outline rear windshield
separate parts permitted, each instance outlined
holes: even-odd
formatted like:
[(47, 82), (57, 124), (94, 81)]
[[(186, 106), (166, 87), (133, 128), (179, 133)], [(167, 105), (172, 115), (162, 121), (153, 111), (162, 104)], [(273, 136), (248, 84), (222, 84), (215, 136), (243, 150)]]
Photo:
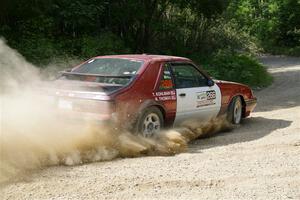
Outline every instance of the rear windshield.
[(123, 59), (107, 58), (103, 58), (101, 59), (93, 59), (85, 63), (78, 68), (77, 68), (72, 72), (83, 73), (97, 74), (106, 75), (114, 75), (118, 76), (125, 75), (134, 75), (138, 71), (142, 64), (142, 62), (133, 60)]
[[(134, 76), (141, 67), (143, 63), (142, 61), (131, 60), (127, 59), (109, 58), (101, 58), (97, 59), (93, 59), (88, 61), (77, 68), (71, 71), (75, 73), (88, 74), (98, 74), (103, 76), (101, 77), (97, 77), (93, 78), (89, 77), (86, 79), (82, 77), (76, 77), (76, 75), (71, 75), (65, 76), (69, 79), (74, 79), (88, 81), (98, 82), (103, 83), (123, 85), (128, 84), (132, 80)], [(116, 77), (110, 77), (112, 76), (118, 76)]]

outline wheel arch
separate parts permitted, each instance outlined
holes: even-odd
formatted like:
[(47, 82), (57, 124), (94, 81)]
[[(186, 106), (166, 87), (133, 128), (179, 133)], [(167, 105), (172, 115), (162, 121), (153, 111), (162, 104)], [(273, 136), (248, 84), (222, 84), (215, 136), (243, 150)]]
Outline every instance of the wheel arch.
[[(230, 100), (230, 103), (227, 105), (232, 105), (231, 104), (235, 97), (240, 97), (240, 98), (242, 102), (242, 117), (244, 118), (245, 117), (246, 109), (246, 103), (243, 95), (241, 94), (237, 94), (233, 96), (232, 96)], [(229, 106), (228, 107), (229, 110)]]
[(161, 112), (163, 116), (163, 117), (165, 121), (166, 115), (166, 111), (163, 105), (162, 105), (155, 101), (149, 100), (150, 101), (145, 101), (140, 107), (138, 111), (138, 114), (142, 113), (145, 109), (152, 107), (157, 107)]

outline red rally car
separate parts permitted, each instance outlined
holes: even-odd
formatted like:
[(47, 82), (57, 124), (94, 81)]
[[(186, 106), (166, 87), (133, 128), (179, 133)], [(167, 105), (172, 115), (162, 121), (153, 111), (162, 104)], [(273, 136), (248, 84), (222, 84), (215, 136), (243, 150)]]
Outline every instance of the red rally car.
[(226, 114), (229, 121), (234, 124), (239, 124), (243, 118), (247, 117), (256, 105), (257, 100), (253, 95), (252, 91), (248, 86), (233, 82), (214, 80), (204, 71), (196, 66), (190, 59), (180, 57), (157, 55), (124, 55), (102, 56), (93, 58), (77, 66), (70, 70), (62, 72), (59, 78), (54, 81), (53, 94), (57, 99), (57, 105), (64, 113), (69, 113), (71, 118), (75, 116), (103, 122), (112, 121), (119, 127), (125, 128), (135, 132), (141, 133), (143, 136), (148, 137), (158, 133), (164, 127), (168, 127), (181, 124), (185, 120), (191, 119), (208, 120)]

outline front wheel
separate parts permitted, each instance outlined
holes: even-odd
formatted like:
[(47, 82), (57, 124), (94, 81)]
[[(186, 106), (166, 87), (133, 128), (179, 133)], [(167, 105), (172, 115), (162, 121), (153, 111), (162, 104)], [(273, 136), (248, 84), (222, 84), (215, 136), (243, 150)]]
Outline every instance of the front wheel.
[(138, 119), (137, 126), (137, 132), (141, 134), (145, 137), (152, 137), (158, 134), (163, 126), (164, 122), (162, 112), (156, 107), (148, 107), (150, 108), (146, 108), (144, 112), (142, 113), (140, 118)]
[(242, 101), (240, 97), (234, 97), (231, 103), (230, 104), (227, 115), (227, 119), (230, 123), (235, 124), (240, 124), (242, 119), (242, 111), (243, 107), (242, 105)]

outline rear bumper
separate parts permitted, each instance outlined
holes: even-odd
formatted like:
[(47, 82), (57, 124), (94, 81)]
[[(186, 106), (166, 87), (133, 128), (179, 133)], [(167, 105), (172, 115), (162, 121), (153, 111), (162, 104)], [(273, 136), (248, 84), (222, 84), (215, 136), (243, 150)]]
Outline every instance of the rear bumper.
[(246, 106), (244, 116), (245, 117), (249, 116), (252, 111), (253, 111), (257, 104), (257, 98), (255, 97), (251, 99), (245, 101)]
[(57, 117), (67, 123), (74, 124), (88, 124), (101, 125), (105, 125), (109, 124), (114, 123), (115, 119), (113, 114), (99, 114), (82, 112), (70, 111), (59, 110), (57, 113)]

